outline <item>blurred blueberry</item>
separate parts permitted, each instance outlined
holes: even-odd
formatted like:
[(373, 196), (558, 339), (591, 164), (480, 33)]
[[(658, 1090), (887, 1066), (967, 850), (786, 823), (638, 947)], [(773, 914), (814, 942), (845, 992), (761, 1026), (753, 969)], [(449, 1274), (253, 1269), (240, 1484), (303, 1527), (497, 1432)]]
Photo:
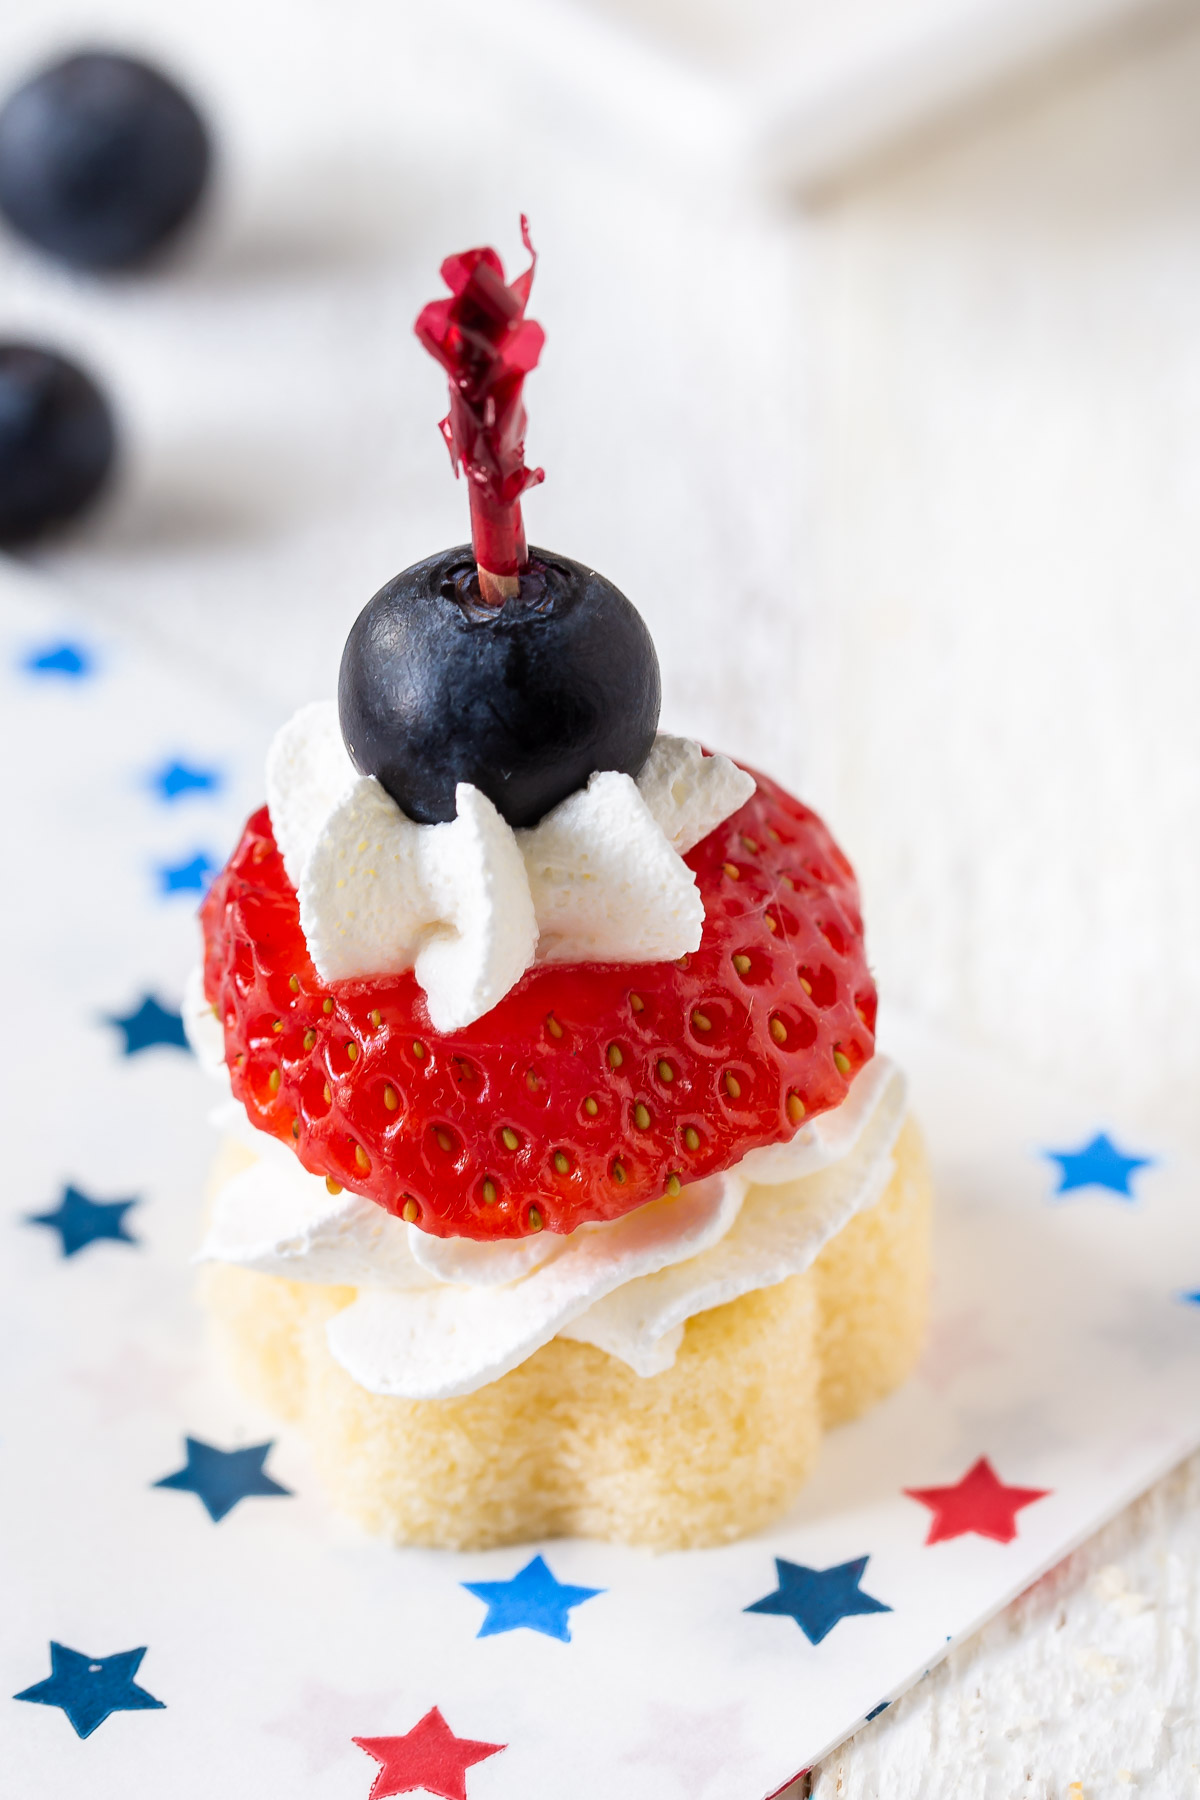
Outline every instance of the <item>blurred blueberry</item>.
[(160, 247), (192, 213), (205, 186), (211, 164), (207, 129), (191, 100), (159, 71), (131, 57), (93, 50), (74, 54), (49, 66), (15, 91), (0, 112), (0, 209), (16, 231), (53, 256), (76, 267), (97, 270), (123, 269), (142, 262)]
[(108, 402), (93, 381), (78, 367), (55, 352), (31, 344), (0, 341), (0, 544), (11, 547), (74, 517), (94, 499), (108, 476), (114, 456), (115, 434)]

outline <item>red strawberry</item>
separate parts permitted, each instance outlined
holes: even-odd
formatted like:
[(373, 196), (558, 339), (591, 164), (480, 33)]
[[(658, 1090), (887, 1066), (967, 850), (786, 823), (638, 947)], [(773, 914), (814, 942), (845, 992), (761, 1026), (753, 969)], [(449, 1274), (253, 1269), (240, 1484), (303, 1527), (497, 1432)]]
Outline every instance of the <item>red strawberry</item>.
[(586, 1221), (605, 1220), (735, 1163), (753, 1147), (789, 1139), (801, 1121), (841, 1103), (856, 1072), (872, 1055), (877, 994), (866, 964), (854, 873), (818, 816), (761, 775), (756, 794), (687, 855), (707, 909), (701, 948), (677, 963), (535, 967), (485, 1018), (450, 1036), (432, 1031), (414, 976), (326, 987), (315, 973), (265, 807), (255, 815), (204, 905), (206, 991), (223, 1023), (233, 1089), (255, 1125), (294, 1145), (304, 1166), (440, 1236), (505, 1239), (543, 1228), (565, 1234)]

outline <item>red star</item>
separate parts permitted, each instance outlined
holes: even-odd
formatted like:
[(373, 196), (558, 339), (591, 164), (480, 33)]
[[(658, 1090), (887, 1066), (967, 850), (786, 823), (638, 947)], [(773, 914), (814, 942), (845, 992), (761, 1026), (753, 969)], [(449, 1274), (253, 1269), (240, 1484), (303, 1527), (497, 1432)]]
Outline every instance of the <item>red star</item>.
[(1053, 1491), (1007, 1486), (1000, 1481), (986, 1457), (981, 1457), (958, 1483), (947, 1486), (903, 1489), (904, 1493), (930, 1508), (934, 1515), (925, 1541), (927, 1545), (972, 1533), (1003, 1543), (1011, 1542), (1017, 1534), (1016, 1513)]
[(369, 1738), (354, 1737), (352, 1741), (380, 1763), (368, 1800), (383, 1800), (420, 1789), (443, 1800), (466, 1800), (465, 1770), (507, 1748), (503, 1745), (460, 1738), (453, 1733), (435, 1705), (406, 1735)]

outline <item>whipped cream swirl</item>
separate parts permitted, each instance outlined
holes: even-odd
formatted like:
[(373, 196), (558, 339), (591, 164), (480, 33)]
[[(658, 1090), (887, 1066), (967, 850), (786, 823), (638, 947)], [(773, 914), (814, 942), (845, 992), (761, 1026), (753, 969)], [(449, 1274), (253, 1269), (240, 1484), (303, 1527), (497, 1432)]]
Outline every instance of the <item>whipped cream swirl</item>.
[(532, 828), (514, 831), (479, 789), (459, 783), (455, 820), (432, 826), (411, 822), (375, 778), (358, 774), (345, 750), (333, 702), (305, 706), (277, 733), (267, 759), (267, 796), (272, 828), (299, 901), (301, 925), (314, 963), (323, 981), (381, 978), (413, 968), (437, 1031), (459, 1030), (494, 1007), (535, 961), (669, 961), (700, 946), (704, 904), (683, 855), (751, 797), (755, 781), (723, 755), (708, 756), (691, 740), (660, 734), (638, 779), (613, 771), (600, 771)]

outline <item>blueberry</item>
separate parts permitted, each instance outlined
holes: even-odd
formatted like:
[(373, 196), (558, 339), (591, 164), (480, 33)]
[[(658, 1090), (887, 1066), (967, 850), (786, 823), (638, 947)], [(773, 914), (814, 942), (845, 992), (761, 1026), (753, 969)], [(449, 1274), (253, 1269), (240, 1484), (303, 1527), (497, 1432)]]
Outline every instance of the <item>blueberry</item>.
[(653, 744), (660, 707), (660, 671), (649, 631), (631, 603), (606, 578), (570, 559), (533, 548), (517, 594), (498, 607), (482, 604), (472, 549), (460, 545), (406, 569), (378, 592), (356, 620), (343, 653), (339, 681), (340, 725), (350, 756), (361, 772), (376, 776), (406, 814), (422, 824), (453, 819), (456, 783), (469, 782), (484, 792), (513, 827), (531, 826), (599, 769), (638, 773)]
[(0, 342), (0, 543), (11, 545), (33, 538), (46, 529), (75, 517), (96, 496), (111, 469), (115, 444), (113, 424), (107, 401), (92, 380), (79, 367), (52, 351), (24, 343)]
[(52, 255), (73, 266), (96, 270), (121, 269), (140, 263), (160, 247), (193, 212), (209, 172), (210, 146), (205, 126), (190, 99), (159, 71), (131, 57), (105, 52), (83, 52), (54, 63), (16, 90), (0, 113), (0, 208), (15, 230)]

